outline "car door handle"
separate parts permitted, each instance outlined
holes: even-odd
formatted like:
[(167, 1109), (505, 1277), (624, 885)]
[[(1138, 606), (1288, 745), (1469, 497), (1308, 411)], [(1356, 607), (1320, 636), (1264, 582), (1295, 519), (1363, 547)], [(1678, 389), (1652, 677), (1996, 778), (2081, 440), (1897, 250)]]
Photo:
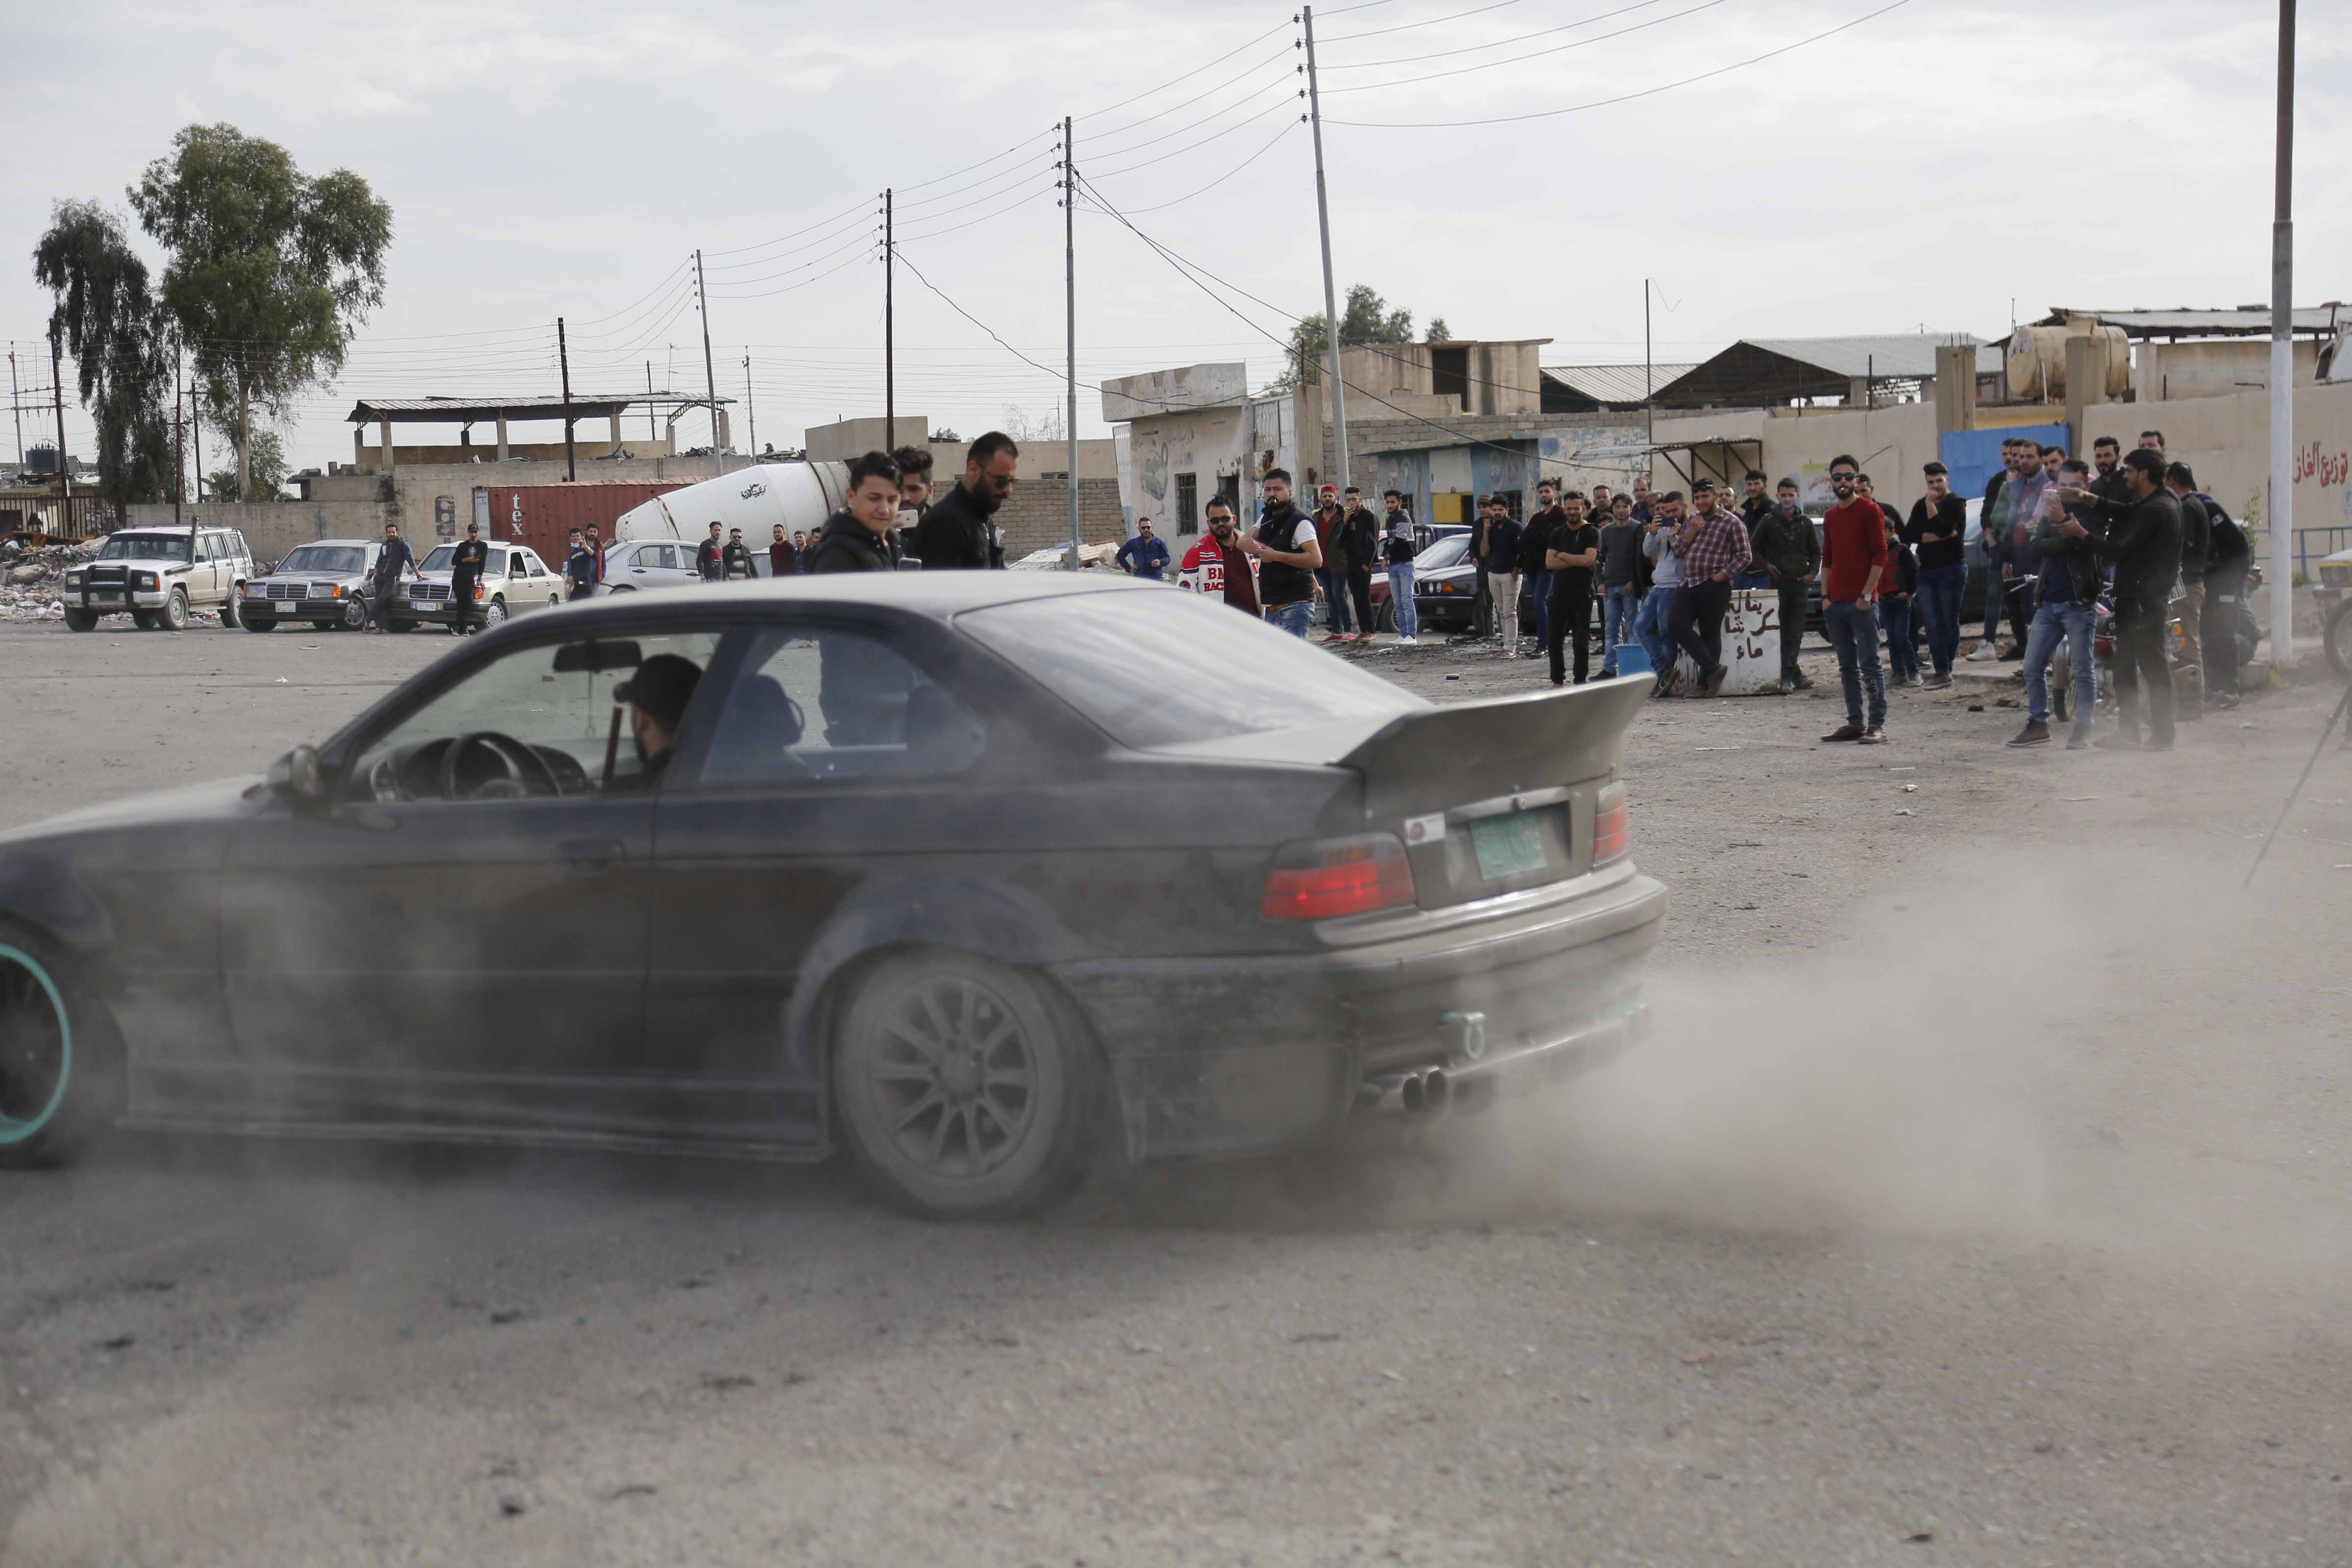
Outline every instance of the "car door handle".
[(590, 878), (601, 876), (609, 871), (614, 861), (625, 857), (626, 846), (618, 840), (588, 840), (562, 841), (557, 846), (557, 851), (576, 877)]

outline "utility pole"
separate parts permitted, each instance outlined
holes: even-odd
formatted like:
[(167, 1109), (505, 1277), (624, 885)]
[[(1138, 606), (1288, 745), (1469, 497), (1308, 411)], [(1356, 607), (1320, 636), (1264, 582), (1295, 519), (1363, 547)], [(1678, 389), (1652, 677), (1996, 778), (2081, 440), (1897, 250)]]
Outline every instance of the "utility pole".
[(1652, 349), (1651, 299), (1652, 279), (1644, 279), (1644, 354), (1645, 385), (1644, 407), (1645, 418), (1645, 444), (1654, 447), (1654, 393)]
[(184, 437), (182, 417), (181, 382), (181, 353), (175, 342), (174, 353), (174, 484), (173, 502), (175, 525), (181, 521), (184, 483)]
[(747, 450), (754, 463), (758, 462), (759, 449), (756, 436), (756, 416), (753, 402), (751, 359), (747, 352), (742, 362), (746, 381)]
[(2294, 556), (2293, 507), (2294, 379), (2292, 279), (2293, 267), (2292, 178), (2294, 110), (2293, 97), (2296, 16), (2295, 0), (2279, 0), (2274, 215), (2273, 228), (2273, 314), (2269, 398), (2272, 649), (2273, 668), (2284, 670), (2293, 668), (2293, 591)]
[(11, 371), (12, 411), (15, 419), (17, 457), (16, 461), (20, 472), (24, 465), (24, 450), (21, 416), (22, 412), (17, 377), (16, 353), (12, 346), (8, 354)]
[(560, 317), (557, 321), (559, 335), (559, 351), (563, 405), (563, 421), (567, 464), (567, 482), (576, 482), (576, 468), (573, 420), (568, 371), (568, 353), (564, 319)]
[(199, 393), (196, 384), (191, 381), (188, 389), (188, 426), (191, 451), (191, 465), (194, 474), (194, 501), (200, 506), (204, 500), (203, 488), (205, 480), (201, 455), (201, 422), (198, 403)]
[(886, 407), (886, 450), (896, 452), (895, 398), (894, 285), (895, 257), (893, 226), (893, 189), (886, 187), (884, 218), (886, 276), (885, 331)]
[(704, 279), (702, 254), (698, 247), (695, 256), (698, 313), (701, 317), (703, 345), (705, 350), (707, 391), (709, 399), (715, 477), (725, 473), (719, 426), (720, 414), (715, 389), (715, 371), (710, 346), (707, 289)]
[(653, 402), (655, 389), (649, 358), (646, 363), (648, 412), (648, 437), (649, 445), (659, 439), (656, 421), (656, 413)]
[(1337, 310), (1328, 211), (1328, 196), (1319, 114), (1319, 103), (1311, 6), (1302, 7), (1307, 92), (1316, 165), (1316, 186), (1322, 260), (1330, 381), (1329, 398), (1336, 454), (1336, 481), (1343, 496), (1350, 479), (1346, 421), (1340, 368), (1340, 320)]
[(1064, 206), (1066, 218), (1066, 335), (1068, 376), (1066, 418), (1070, 548), (1065, 569), (1074, 572), (1079, 568), (1078, 552), (1082, 544), (1077, 455), (1075, 325), (1075, 259), (1074, 226), (1076, 181), (1071, 117), (1066, 117), (1062, 128)]

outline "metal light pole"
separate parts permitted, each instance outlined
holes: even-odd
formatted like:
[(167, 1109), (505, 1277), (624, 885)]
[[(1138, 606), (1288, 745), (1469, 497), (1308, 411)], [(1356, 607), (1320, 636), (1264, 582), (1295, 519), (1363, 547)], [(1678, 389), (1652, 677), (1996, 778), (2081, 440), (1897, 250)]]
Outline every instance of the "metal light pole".
[(2272, 650), (2274, 669), (2293, 668), (2293, 576), (2294, 568), (2293, 519), (2293, 252), (2292, 187), (2295, 0), (2279, 0), (2274, 214), (2272, 247), (2273, 313), (2269, 398)]
[(181, 522), (184, 486), (184, 468), (185, 449), (182, 416), (181, 389), (181, 353), (175, 342), (174, 352), (174, 465), (173, 521), (175, 524)]
[(16, 355), (13, 346), (8, 353), (11, 372), (12, 413), (15, 418), (17, 468), (21, 470), (24, 464), (24, 447), (23, 443), (20, 395), (18, 387)]
[(1302, 8), (1309, 112), (1316, 164), (1316, 185), (1325, 294), (1330, 381), (1329, 396), (1336, 456), (1336, 482), (1343, 497), (1350, 479), (1340, 359), (1340, 322), (1337, 309), (1328, 210), (1328, 195), (1319, 115), (1319, 103), (1311, 6)]
[(756, 436), (756, 416), (753, 400), (751, 358), (747, 353), (744, 357), (743, 365), (746, 380), (747, 452), (755, 464), (759, 459), (759, 450)]
[(715, 389), (715, 371), (710, 344), (707, 289), (704, 279), (702, 254), (698, 247), (695, 255), (698, 312), (701, 318), (702, 332), (706, 361), (706, 382), (712, 418), (712, 438), (715, 476), (725, 474), (719, 427), (720, 414)]
[(1076, 180), (1071, 118), (1066, 117), (1063, 126), (1064, 201), (1066, 218), (1066, 291), (1067, 375), (1066, 422), (1070, 544), (1065, 569), (1075, 572), (1079, 568), (1078, 552), (1082, 544), (1077, 456), (1077, 385), (1076, 376), (1075, 319), (1075, 260), (1074, 225)]

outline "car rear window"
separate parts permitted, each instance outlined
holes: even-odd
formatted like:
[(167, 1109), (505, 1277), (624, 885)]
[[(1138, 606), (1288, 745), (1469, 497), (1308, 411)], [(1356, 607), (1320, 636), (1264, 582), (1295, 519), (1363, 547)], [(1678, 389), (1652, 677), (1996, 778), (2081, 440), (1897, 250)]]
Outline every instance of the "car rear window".
[(959, 627), (1037, 679), (1127, 747), (1146, 749), (1354, 719), (1391, 717), (1428, 707), (1424, 700), (1232, 607), (1181, 589), (1139, 589), (1036, 599), (967, 612), (957, 618)]

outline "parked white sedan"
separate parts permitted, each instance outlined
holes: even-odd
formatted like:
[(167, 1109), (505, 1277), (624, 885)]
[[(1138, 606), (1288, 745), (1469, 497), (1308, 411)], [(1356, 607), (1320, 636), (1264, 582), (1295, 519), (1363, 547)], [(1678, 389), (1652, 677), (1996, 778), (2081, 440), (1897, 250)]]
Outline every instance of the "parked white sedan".
[[(682, 541), (619, 541), (605, 548), (604, 581), (596, 587), (600, 595), (699, 584), (701, 580), (695, 563), (695, 545)], [(756, 564), (764, 567), (764, 551)]]

